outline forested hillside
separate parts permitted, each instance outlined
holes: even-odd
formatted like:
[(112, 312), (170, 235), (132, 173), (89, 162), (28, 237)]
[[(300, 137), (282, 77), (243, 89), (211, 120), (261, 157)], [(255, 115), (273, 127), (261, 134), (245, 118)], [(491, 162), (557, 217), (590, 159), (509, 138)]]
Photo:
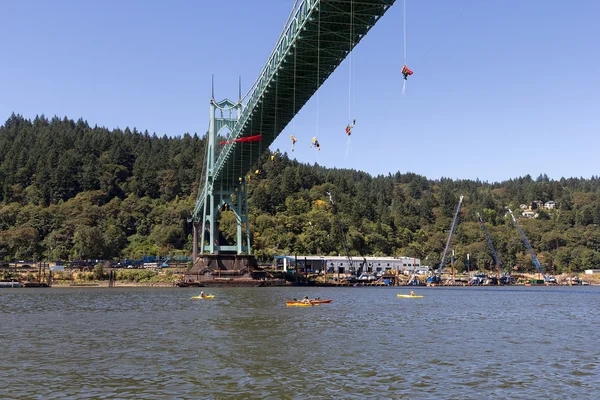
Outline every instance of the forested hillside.
[[(529, 176), (492, 184), (480, 181), (443, 179), (434, 181), (412, 173), (398, 173), (376, 177), (354, 170), (330, 169), (302, 164), (283, 155), (266, 153), (249, 180), (250, 219), (254, 253), (264, 261), (276, 254), (344, 254), (340, 226), (354, 255), (417, 256), (427, 265), (438, 265), (453, 215), (460, 195), (466, 196), (455, 240), (456, 267), (465, 268), (466, 253), (470, 253), (472, 267), (489, 267), (492, 259), (476, 215), (480, 211), (504, 264), (518, 271), (532, 271), (534, 267), (504, 207), (510, 206), (517, 215), (521, 214), (520, 204), (531, 205), (532, 201), (555, 201), (558, 208), (550, 210), (536, 209), (537, 218), (519, 218), (545, 269), (559, 273), (571, 267), (576, 271), (600, 266), (600, 177), (551, 180), (543, 175), (534, 180)], [(90, 126), (83, 120), (38, 117), (31, 121), (13, 114), (0, 129), (0, 260), (29, 259), (104, 259), (121, 257), (138, 258), (144, 255), (189, 254), (191, 250), (191, 228), (187, 220), (196, 199), (203, 161), (203, 138), (186, 134), (181, 137), (158, 137), (135, 129), (115, 130)], [(220, 229), (226, 238), (234, 238), (235, 228), (231, 212), (223, 211)], [(326, 192), (332, 193), (338, 209), (334, 214)]]

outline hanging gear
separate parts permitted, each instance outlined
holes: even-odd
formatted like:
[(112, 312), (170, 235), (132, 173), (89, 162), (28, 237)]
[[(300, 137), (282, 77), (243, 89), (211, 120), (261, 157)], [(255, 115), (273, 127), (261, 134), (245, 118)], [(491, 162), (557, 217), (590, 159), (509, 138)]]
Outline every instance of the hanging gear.
[(346, 128), (346, 133), (349, 137), (351, 135), (352, 131), (352, 130), (355, 125), (356, 120), (354, 119), (351, 124), (348, 124)]
[(314, 145), (316, 147), (319, 152), (320, 150), (320, 145), (316, 137), (313, 137), (312, 141), (310, 142), (312, 143), (310, 147), (311, 149)]
[(292, 135), (290, 135), (290, 138), (292, 142), (292, 152), (294, 152), (294, 148), (295, 144), (297, 141), (297, 139)]
[(413, 71), (409, 69), (406, 65), (404, 65), (401, 72), (402, 72), (403, 76), (404, 76), (404, 80), (407, 80), (408, 76), (409, 76), (413, 74)]

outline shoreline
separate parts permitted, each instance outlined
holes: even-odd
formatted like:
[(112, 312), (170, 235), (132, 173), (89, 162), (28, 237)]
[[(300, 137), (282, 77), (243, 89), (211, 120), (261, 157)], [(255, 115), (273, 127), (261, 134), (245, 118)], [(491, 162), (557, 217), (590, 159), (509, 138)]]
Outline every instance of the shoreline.
[(177, 287), (176, 283), (166, 282), (144, 282), (140, 283), (130, 282), (114, 282), (112, 286), (109, 286), (109, 281), (103, 282), (75, 283), (52, 283), (51, 288), (118, 288), (124, 288), (147, 287), (159, 287), (164, 288)]
[[(233, 282), (228, 284), (218, 283), (208, 283), (201, 287), (194, 286), (186, 287), (179, 287), (177, 284), (169, 282), (148, 282), (138, 283), (132, 282), (114, 283), (111, 287), (108, 282), (70, 283), (54, 283), (50, 286), (40, 287), (43, 288), (70, 288), (74, 289), (89, 288), (177, 288), (186, 289), (190, 288), (199, 289), (203, 288), (232, 287), (295, 287), (299, 286), (322, 287), (386, 287), (409, 288), (442, 287), (440, 288), (459, 287), (463, 288), (466, 287), (562, 287), (571, 286), (575, 287), (596, 286), (600, 285), (596, 282), (590, 282), (585, 285), (571, 285), (565, 284), (549, 285), (543, 284), (535, 285), (523, 284), (503, 285), (499, 286), (495, 285), (446, 285), (424, 286), (400, 285), (395, 286), (381, 285), (343, 285), (337, 284), (291, 285), (261, 285), (260, 282)], [(11, 287), (2, 287), (3, 290)], [(29, 287), (33, 289), (39, 287)], [(26, 288), (22, 286), (18, 288)]]

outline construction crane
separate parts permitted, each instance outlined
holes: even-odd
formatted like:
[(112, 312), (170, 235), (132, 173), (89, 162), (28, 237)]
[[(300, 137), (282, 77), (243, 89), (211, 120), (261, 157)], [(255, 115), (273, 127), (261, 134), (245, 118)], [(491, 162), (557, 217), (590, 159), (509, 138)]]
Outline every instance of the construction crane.
[(485, 226), (485, 224), (481, 217), (479, 213), (477, 213), (478, 218), (483, 231), (487, 241), (489, 247), (490, 247), (495, 265), (502, 271), (503, 267), (501, 261), (498, 256), (494, 245), (488, 232)]
[(543, 277), (546, 283), (556, 283), (556, 278), (552, 276), (546, 276), (540, 263), (529, 241), (522, 228), (516, 219), (511, 209), (509, 207), (508, 210), (517, 229), (521, 237), (522, 241), (526, 247), (538, 271)]
[(327, 192), (328, 197), (332, 207), (333, 213), (338, 223), (339, 232), (346, 255), (346, 257), (348, 260), (350, 271), (353, 275), (355, 273), (353, 260), (350, 254), (349, 247), (347, 241), (346, 235), (343, 228), (342, 224), (337, 214), (337, 207), (334, 201), (330, 192)]
[(459, 202), (451, 224), (450, 230), (440, 263), (437, 273), (435, 273), (431, 276), (427, 278), (427, 284), (437, 284), (441, 283), (441, 271), (445, 265), (445, 261), (450, 245), (453, 234), (455, 229), (458, 222), (458, 217), (461, 209), (462, 203), (464, 196), (460, 195)]
[[(487, 241), (488, 245), (491, 250), (494, 262), (498, 269), (498, 271), (502, 271), (503, 267), (501, 260), (499, 258), (494, 245), (491, 239), (490, 235), (485, 226), (485, 224), (478, 211), (477, 216)], [(502, 278), (499, 276), (500, 272), (498, 274), (498, 284), (505, 283), (510, 283), (510, 278), (505, 280), (505, 282), (502, 282)]]

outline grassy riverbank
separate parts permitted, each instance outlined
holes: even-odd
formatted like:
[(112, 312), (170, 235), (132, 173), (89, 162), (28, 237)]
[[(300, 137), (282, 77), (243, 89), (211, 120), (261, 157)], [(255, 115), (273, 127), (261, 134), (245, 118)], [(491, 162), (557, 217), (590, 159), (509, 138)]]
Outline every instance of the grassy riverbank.
[[(58, 288), (71, 288), (92, 287), (109, 288), (109, 281), (94, 281), (82, 283), (83, 282), (68, 282), (62, 281), (60, 282), (53, 282), (51, 287)], [(173, 282), (136, 282), (116, 281), (113, 287), (118, 288), (150, 287), (174, 287), (177, 285)]]

